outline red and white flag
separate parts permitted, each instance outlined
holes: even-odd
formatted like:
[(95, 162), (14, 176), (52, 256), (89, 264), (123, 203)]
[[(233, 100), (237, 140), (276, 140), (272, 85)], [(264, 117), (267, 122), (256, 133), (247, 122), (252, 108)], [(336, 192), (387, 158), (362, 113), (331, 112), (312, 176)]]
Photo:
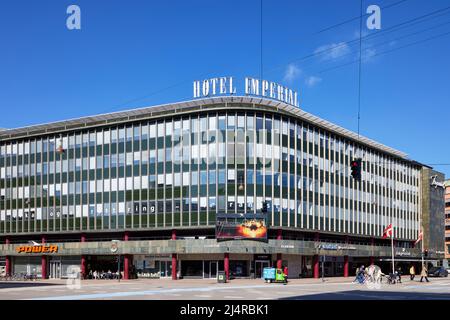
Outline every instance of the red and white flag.
[(392, 224), (389, 224), (385, 230), (384, 229), (383, 235), (383, 239), (387, 238), (392, 236), (393, 232), (393, 229)]
[(424, 232), (420, 231), (418, 238), (415, 242), (414, 245), (415, 243), (415, 245), (423, 239), (423, 233)]

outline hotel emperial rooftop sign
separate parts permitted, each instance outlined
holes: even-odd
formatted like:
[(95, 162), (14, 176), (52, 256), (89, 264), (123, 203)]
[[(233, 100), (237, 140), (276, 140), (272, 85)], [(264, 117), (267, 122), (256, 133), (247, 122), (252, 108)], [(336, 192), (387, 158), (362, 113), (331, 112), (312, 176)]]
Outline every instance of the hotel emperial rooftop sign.
[[(243, 91), (245, 95), (269, 98), (284, 102), (294, 106), (299, 107), (298, 100), (298, 93), (278, 83), (247, 77), (246, 76)], [(200, 98), (224, 95), (234, 95), (238, 92), (236, 88), (236, 83), (233, 77), (219, 77), (203, 80), (197, 80), (193, 82), (193, 94), (194, 98)]]

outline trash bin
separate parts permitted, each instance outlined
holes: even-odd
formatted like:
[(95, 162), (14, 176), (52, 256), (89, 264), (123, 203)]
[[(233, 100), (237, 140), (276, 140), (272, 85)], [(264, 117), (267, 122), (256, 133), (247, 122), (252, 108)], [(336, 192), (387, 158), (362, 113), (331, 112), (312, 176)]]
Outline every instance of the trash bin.
[(217, 277), (218, 283), (224, 283), (228, 282), (226, 280), (226, 275), (224, 271), (219, 271)]

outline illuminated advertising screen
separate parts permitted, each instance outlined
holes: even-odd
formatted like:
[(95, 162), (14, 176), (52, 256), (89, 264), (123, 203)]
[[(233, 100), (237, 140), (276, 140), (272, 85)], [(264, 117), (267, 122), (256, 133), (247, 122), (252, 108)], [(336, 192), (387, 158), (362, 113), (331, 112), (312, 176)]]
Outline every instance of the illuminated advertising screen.
[(222, 220), (218, 220), (216, 224), (216, 238), (218, 241), (223, 240), (250, 240), (267, 241), (268, 231), (265, 219), (252, 218), (254, 219), (244, 219)]

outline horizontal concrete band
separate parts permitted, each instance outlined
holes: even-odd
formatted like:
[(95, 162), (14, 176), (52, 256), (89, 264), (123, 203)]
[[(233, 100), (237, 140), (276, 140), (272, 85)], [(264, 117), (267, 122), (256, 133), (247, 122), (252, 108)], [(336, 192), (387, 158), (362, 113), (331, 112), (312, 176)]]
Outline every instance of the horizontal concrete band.
[[(54, 245), (58, 246), (57, 252), (49, 253), (42, 253), (24, 252), (23, 247), (29, 244), (6, 244), (0, 245), (0, 256), (28, 256), (55, 255), (59, 256), (98, 255), (137, 254), (213, 254), (230, 252), (230, 253), (253, 254), (272, 254), (276, 253), (298, 255), (314, 255), (366, 257), (372, 256), (377, 257), (391, 257), (391, 247), (350, 244), (320, 243), (322, 242), (294, 240), (269, 240), (268, 243), (255, 241), (235, 240), (218, 242), (214, 239), (184, 239), (182, 240), (156, 240), (134, 241), (122, 241), (117, 244), (117, 251), (110, 241), (102, 242), (82, 242), (48, 243), (47, 246)], [(395, 248), (395, 257), (416, 258), (421, 256), (420, 248)]]

